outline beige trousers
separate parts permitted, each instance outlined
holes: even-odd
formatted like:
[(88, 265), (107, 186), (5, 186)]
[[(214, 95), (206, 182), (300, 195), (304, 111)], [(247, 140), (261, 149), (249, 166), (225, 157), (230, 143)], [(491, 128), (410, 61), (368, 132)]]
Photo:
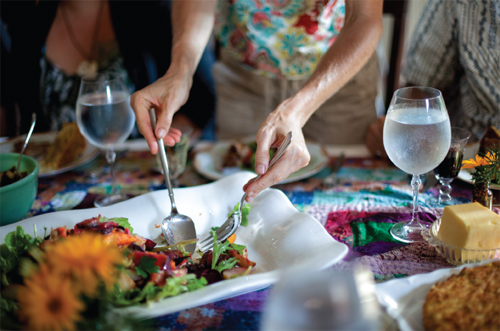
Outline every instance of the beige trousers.
[[(290, 80), (264, 77), (246, 70), (222, 50), (220, 60), (214, 65), (213, 74), (215, 80), (217, 100), (216, 115), (217, 134), (219, 139), (227, 139), (242, 138), (255, 135), (264, 119), (284, 100), (295, 94), (307, 80)], [(303, 129), (304, 137), (323, 144), (363, 144), (368, 125), (377, 118), (375, 106), (375, 101), (377, 94), (377, 83), (378, 67), (376, 54), (374, 54), (360, 71), (343, 87), (320, 107), (310, 118)]]

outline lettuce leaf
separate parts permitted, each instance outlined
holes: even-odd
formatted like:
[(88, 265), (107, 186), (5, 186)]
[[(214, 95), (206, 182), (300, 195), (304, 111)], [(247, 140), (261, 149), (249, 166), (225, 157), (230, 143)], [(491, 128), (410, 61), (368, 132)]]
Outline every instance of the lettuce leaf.
[(230, 247), (235, 250), (241, 255), (243, 255), (243, 252), (246, 248), (246, 246), (238, 244), (233, 243), (229, 245), (231, 246)]
[(234, 258), (232, 258), (225, 260), (222, 261), (216, 265), (214, 269), (218, 271), (218, 272), (222, 274), (223, 271), (226, 270), (233, 268), (236, 264), (237, 263), (237, 259), (233, 257)]
[[(242, 213), (241, 218), (242, 216), (241, 224), (239, 225), (246, 227), (248, 224), (248, 217), (251, 208), (249, 204), (244, 204), (242, 208)], [(236, 203), (238, 204), (234, 207), (232, 212), (228, 214), (228, 218), (230, 217), (232, 213), (238, 211), (240, 203)]]
[(25, 233), (22, 226), (17, 226), (15, 231), (8, 233), (5, 238), (4, 243), (0, 245), (0, 259), (1, 281), (2, 285), (6, 286), (12, 283), (9, 275), (13, 270), (16, 274), (21, 258), (34, 246), (38, 246), (44, 239), (36, 236), (36, 227), (35, 230), (35, 237)]
[(99, 220), (101, 223), (106, 222), (112, 221), (117, 223), (121, 226), (129, 229), (132, 234), (133, 232), (133, 228), (129, 222), (127, 218), (122, 217), (108, 218), (104, 216), (100, 216)]
[(197, 279), (195, 274), (188, 274), (182, 277), (172, 277), (167, 279), (166, 283), (163, 287), (159, 287), (150, 282), (145, 285), (142, 289), (137, 289), (126, 291), (121, 290), (118, 284), (115, 284), (114, 288), (112, 301), (115, 306), (122, 307), (134, 305), (141, 303), (147, 303), (153, 301), (157, 301), (169, 297), (178, 295), (182, 293), (196, 290), (207, 285), (207, 280), (203, 277)]

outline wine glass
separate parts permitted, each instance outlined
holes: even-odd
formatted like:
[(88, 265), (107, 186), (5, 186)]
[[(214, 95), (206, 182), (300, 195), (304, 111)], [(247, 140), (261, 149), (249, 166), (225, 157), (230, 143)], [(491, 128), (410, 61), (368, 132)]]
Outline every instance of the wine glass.
[(467, 142), (471, 135), (469, 131), (465, 129), (457, 127), (451, 127), (451, 144), (449, 150), (444, 159), (434, 170), (435, 176), (440, 183), (439, 198), (431, 197), (425, 202), (432, 207), (443, 207), (447, 205), (460, 204), (461, 202), (456, 199), (452, 198), (450, 194), (452, 190), (450, 183), (457, 177), (461, 167), (464, 149)]
[[(173, 146), (165, 146), (165, 150), (169, 166), (170, 176), (171, 181), (173, 187), (179, 187), (179, 183), (178, 179), (180, 175), (184, 172), (186, 166), (189, 147), (190, 138), (193, 131), (193, 128), (186, 126), (180, 126), (182, 127), (177, 127), (182, 133), (180, 141)], [(161, 162), (159, 158), (159, 153), (157, 153), (156, 156), (159, 169), (158, 170), (163, 173), (161, 166)]]
[(93, 145), (106, 151), (106, 159), (110, 166), (112, 185), (112, 190), (110, 195), (100, 196), (95, 199), (94, 204), (97, 207), (107, 206), (127, 199), (131, 196), (120, 193), (116, 185), (116, 179), (114, 166), (116, 157), (113, 147), (124, 142), (130, 134), (133, 128), (135, 120), (135, 116), (130, 105), (130, 94), (124, 81), (119, 74), (112, 72), (103, 72), (82, 77), (77, 101), (76, 112), (77, 124), (83, 136)]
[(396, 239), (407, 243), (424, 241), (420, 231), (427, 229), (426, 225), (420, 223), (417, 213), (418, 207), (418, 191), (421, 183), (420, 175), (432, 170), (442, 162), (449, 150), (451, 139), (451, 127), (447, 111), (440, 90), (428, 87), (407, 87), (395, 91), (386, 116), (383, 132), (383, 143), (388, 156), (393, 163), (400, 169), (412, 175), (411, 185), (413, 192), (413, 207), (411, 220), (397, 223), (390, 230), (391, 235)]

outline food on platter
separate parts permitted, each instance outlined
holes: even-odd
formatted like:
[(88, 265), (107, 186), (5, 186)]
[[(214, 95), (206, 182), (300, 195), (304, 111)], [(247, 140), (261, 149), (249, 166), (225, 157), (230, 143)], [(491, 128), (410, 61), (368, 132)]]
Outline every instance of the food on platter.
[[(31, 305), (35, 298), (25, 299), (22, 294), (29, 296), (40, 286), (52, 286), (54, 282), (48, 279), (58, 279), (61, 284), (56, 293), (64, 293), (63, 281), (71, 284), (71, 288), (89, 300), (105, 301), (115, 307), (122, 307), (148, 303), (198, 289), (207, 285), (228, 279), (249, 274), (256, 264), (248, 259), (246, 247), (229, 241), (217, 243), (215, 229), (211, 230), (214, 240), (213, 249), (201, 254), (196, 253), (192, 256), (183, 249), (185, 245), (194, 242), (189, 241), (173, 246), (161, 246), (149, 239), (133, 233), (133, 229), (126, 218), (107, 218), (100, 215), (80, 222), (72, 228), (64, 226), (53, 229), (42, 238), (36, 236), (36, 229), (34, 238), (24, 233), (24, 229), (19, 226), (5, 237), (5, 242), (0, 247), (1, 290), (2, 298), (2, 316), (19, 317), (30, 312), (22, 310)], [(38, 329), (43, 327), (36, 327), (28, 322), (24, 327)], [(19, 323), (24, 323), (21, 317)]]
[(447, 206), (444, 209), (437, 237), (445, 243), (457, 247), (472, 250), (478, 250), (495, 249), (500, 247), (500, 216), (492, 211), (476, 202), (466, 204)]
[[(230, 146), (225, 154), (222, 159), (222, 168), (232, 168), (234, 167), (252, 170), (255, 168), (255, 155), (257, 147), (257, 143), (254, 141), (246, 142), (238, 141), (234, 141)], [(270, 159), (275, 154), (276, 148), (270, 148)]]
[(487, 149), (493, 149), (495, 145), (500, 148), (500, 128), (497, 128), (493, 126), (490, 126), (480, 141), (479, 152), (483, 153), (487, 153)]
[(434, 285), (427, 294), (425, 302), (423, 306), (423, 322), (425, 330), (500, 330), (500, 302), (499, 298), (500, 288), (500, 261), (496, 261), (488, 264), (471, 268), (467, 267), (463, 269), (459, 274), (453, 275), (447, 279)]
[(58, 169), (76, 160), (86, 147), (86, 141), (80, 132), (76, 123), (74, 122), (64, 123), (60, 131), (58, 133), (55, 139), (48, 147), (41, 163), (41, 167), (44, 169)]
[(27, 176), (29, 174), (25, 171), (20, 173), (17, 171), (16, 166), (12, 166), (11, 168), (5, 171), (0, 172), (0, 187), (6, 186), (16, 182), (21, 179)]
[[(41, 157), (46, 153), (47, 149), (50, 145), (50, 142), (46, 141), (37, 141), (33, 139), (31, 139), (29, 143), (26, 147), (24, 153), (26, 155), (34, 158), (37, 159)], [(13, 151), (17, 153), (20, 153), (24, 145), (25, 140), (23, 139), (18, 139), (13, 145)]]

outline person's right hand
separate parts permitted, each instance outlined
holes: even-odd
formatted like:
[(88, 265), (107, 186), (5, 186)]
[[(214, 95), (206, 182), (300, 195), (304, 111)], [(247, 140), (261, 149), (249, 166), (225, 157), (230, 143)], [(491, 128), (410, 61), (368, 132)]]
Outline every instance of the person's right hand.
[(383, 129), (385, 118), (385, 116), (382, 116), (375, 121), (371, 123), (367, 132), (365, 142), (366, 146), (373, 156), (387, 158), (387, 155), (383, 143)]
[[(134, 93), (131, 97), (131, 106), (135, 112), (137, 125), (140, 132), (145, 138), (153, 155), (158, 152), (158, 146), (156, 138), (163, 139), (165, 144), (171, 146), (180, 141), (181, 132), (171, 126), (173, 116), (187, 100), (192, 83), (192, 77), (180, 68), (171, 66), (165, 75), (152, 84)], [(152, 108), (156, 109), (158, 118), (155, 131), (152, 126), (149, 111)]]

